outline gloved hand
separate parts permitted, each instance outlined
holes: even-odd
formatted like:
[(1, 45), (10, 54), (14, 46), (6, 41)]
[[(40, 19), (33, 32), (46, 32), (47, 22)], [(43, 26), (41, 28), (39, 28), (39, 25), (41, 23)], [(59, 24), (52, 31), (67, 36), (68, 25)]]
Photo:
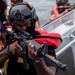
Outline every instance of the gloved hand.
[(17, 41), (13, 43), (9, 46), (9, 53), (10, 53), (14, 55), (21, 56), (22, 54), (22, 48), (18, 43)]
[(37, 53), (37, 52), (34, 47), (34, 44), (30, 42), (28, 45), (28, 54), (29, 58), (31, 58), (33, 60), (40, 60), (40, 58)]

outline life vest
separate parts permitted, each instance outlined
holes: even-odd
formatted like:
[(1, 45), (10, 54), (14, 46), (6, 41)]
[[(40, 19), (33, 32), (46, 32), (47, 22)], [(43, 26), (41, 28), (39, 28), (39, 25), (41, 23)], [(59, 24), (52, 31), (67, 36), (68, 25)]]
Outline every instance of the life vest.
[(3, 46), (1, 39), (0, 42), (0, 52), (2, 50)]
[(2, 38), (2, 33), (4, 29), (3, 30), (2, 23), (0, 21), (0, 52), (4, 46), (1, 38)]
[[(53, 9), (54, 17), (58, 17), (60, 15), (57, 4)], [(69, 9), (65, 9), (64, 12), (68, 10)]]
[(59, 15), (58, 8), (57, 4), (53, 9), (54, 15), (54, 17), (58, 17)]
[[(45, 31), (37, 29), (36, 31), (38, 32), (40, 36), (51, 36), (48, 38), (34, 38), (34, 40), (40, 44), (48, 43), (48, 46), (50, 46), (54, 47), (54, 49), (58, 48), (60, 45), (62, 41), (61, 40), (61, 35), (58, 33), (48, 33)], [(54, 37), (56, 38), (53, 38)], [(57, 38), (58, 38), (58, 39), (57, 40)]]

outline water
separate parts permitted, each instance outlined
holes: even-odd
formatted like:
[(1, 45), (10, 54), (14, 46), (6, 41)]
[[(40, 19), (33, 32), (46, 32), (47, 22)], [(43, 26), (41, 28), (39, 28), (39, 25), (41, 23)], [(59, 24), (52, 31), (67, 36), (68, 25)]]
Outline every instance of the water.
[[(31, 2), (35, 8), (36, 10), (36, 12), (40, 20), (40, 23), (41, 25), (49, 21), (51, 11), (56, 2), (54, 1), (56, 0), (25, 0), (23, 1)], [(75, 0), (69, 0), (69, 2), (74, 3), (75, 3)], [(10, 2), (10, 0), (8, 0), (8, 5)]]

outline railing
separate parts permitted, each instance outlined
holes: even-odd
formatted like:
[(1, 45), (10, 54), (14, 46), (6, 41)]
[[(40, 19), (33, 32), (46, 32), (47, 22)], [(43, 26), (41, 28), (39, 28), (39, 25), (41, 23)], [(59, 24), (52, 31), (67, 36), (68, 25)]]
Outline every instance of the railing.
[(54, 21), (43, 27), (41, 28), (48, 32), (52, 31), (52, 30), (61, 25), (67, 21), (69, 21), (69, 20), (74, 22), (75, 20), (75, 9), (71, 11), (59, 18)]
[(59, 51), (55, 54), (58, 56), (60, 56), (65, 50), (66, 49), (70, 47), (74, 42), (75, 44), (75, 36), (74, 36), (71, 34), (70, 38), (73, 38), (73, 40), (64, 47)]

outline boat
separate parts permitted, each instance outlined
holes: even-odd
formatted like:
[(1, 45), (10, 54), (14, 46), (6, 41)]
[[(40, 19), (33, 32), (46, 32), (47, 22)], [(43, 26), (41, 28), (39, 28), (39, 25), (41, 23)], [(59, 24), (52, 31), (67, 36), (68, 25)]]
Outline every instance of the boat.
[(61, 62), (66, 64), (68, 68), (66, 71), (58, 70), (59, 71), (55, 74), (58, 75), (75, 75), (75, 9), (73, 9), (73, 10), (64, 15), (50, 23), (42, 27), (39, 27), (49, 33), (53, 32), (58, 33), (62, 36), (62, 40), (63, 40), (60, 46), (56, 49), (55, 48), (56, 56), (57, 60), (61, 61)]

